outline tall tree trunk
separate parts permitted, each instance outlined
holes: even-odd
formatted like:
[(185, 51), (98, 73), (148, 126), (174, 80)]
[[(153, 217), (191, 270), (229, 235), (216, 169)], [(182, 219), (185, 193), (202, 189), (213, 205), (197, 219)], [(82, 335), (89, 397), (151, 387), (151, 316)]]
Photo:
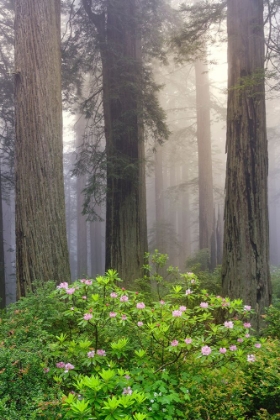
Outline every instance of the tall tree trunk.
[(215, 216), (214, 211), (213, 188), (212, 161), (211, 141), (210, 118), (210, 96), (208, 74), (208, 68), (207, 64), (200, 60), (195, 61), (196, 89), (197, 128), (198, 158), (199, 180), (199, 249), (209, 249), (210, 260), (214, 258), (215, 250), (210, 249), (216, 244), (213, 238), (215, 235)]
[(35, 280), (46, 280), (65, 281), (70, 280), (70, 273), (66, 234), (64, 192), (62, 162), (62, 113), (61, 90), (60, 25), (60, 0), (15, 0), (15, 65), (16, 71), (15, 82), (16, 128), (16, 225), (17, 297), (23, 296)]
[[(87, 256), (87, 224), (86, 217), (83, 213), (84, 195), (83, 191), (86, 185), (86, 175), (79, 175), (77, 178), (77, 189), (76, 193), (77, 201), (77, 274), (78, 278), (88, 275)], [(76, 143), (77, 153), (81, 152), (80, 151), (80, 147), (83, 145), (83, 141), (85, 132), (85, 121), (81, 115), (75, 125), (76, 129)]]
[(4, 244), (3, 223), (3, 216), (2, 195), (2, 183), (1, 170), (1, 166), (0, 168), (0, 307), (1, 309), (5, 308), (6, 304), (6, 294), (5, 273), (5, 269), (4, 250)]
[(271, 301), (271, 288), (269, 266), (268, 215), (267, 192), (268, 159), (267, 150), (264, 74), (264, 40), (263, 17), (263, 0), (228, 0), (228, 89), (227, 138), (227, 159), (224, 238), (222, 276), (223, 293), (233, 298), (242, 298), (245, 304), (252, 306), (256, 310), (255, 327), (259, 329), (260, 316)]
[(163, 153), (162, 146), (158, 145), (156, 149), (154, 157), (155, 157), (155, 209), (156, 225), (155, 223), (156, 231), (156, 248), (163, 254), (166, 250), (166, 239), (164, 234), (165, 218), (164, 192), (163, 187)]
[(216, 234), (217, 254), (217, 264), (220, 265), (222, 264), (223, 250), (223, 221), (222, 212), (220, 208), (220, 206), (218, 206), (217, 222), (216, 229)]
[(91, 8), (91, 1), (83, 0), (83, 4), (90, 20), (96, 26), (98, 33), (102, 63), (103, 81), (103, 96), (107, 162), (106, 238), (106, 269), (115, 268), (128, 286), (136, 278), (142, 277), (142, 267), (144, 263), (144, 253), (148, 250), (147, 239), (144, 148), (141, 97), (141, 83), (142, 63), (140, 39), (137, 17), (137, 0), (107, 0), (107, 6), (106, 19), (104, 14), (96, 15)]
[[(181, 231), (181, 236), (182, 248), (180, 258), (180, 267), (183, 271), (186, 267), (186, 260), (190, 257), (191, 253), (191, 234), (190, 223), (191, 225), (190, 216), (190, 203), (189, 194), (190, 196), (189, 188), (187, 188), (180, 194), (180, 203), (179, 224)], [(182, 176), (181, 181), (183, 183), (188, 183), (188, 165), (189, 163), (187, 158), (181, 168), (182, 172)]]

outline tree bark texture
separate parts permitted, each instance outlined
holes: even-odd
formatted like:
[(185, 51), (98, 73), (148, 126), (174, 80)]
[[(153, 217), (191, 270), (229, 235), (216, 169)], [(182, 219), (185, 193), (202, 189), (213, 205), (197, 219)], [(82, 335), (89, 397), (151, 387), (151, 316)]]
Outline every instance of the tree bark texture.
[(60, 23), (60, 0), (17, 0), (15, 4), (15, 70), (16, 136), (16, 237), (17, 287), (17, 297), (25, 295), (27, 288), (32, 286), (33, 280), (43, 280), (68, 281), (70, 277), (66, 232), (63, 176), (62, 161), (62, 113), (61, 90)]
[(264, 41), (263, 18), (263, 0), (228, 0), (228, 89), (227, 136), (227, 155), (224, 242), (223, 251), (222, 280), (223, 293), (233, 298), (242, 298), (245, 304), (250, 305), (256, 310), (255, 328), (259, 328), (260, 315), (271, 302), (271, 288), (269, 266), (268, 215), (267, 192), (268, 159), (267, 146), (264, 77)]
[(106, 16), (93, 14), (88, 0), (82, 0), (88, 15), (98, 30), (103, 70), (103, 95), (107, 161), (106, 238), (106, 269), (115, 268), (127, 286), (135, 279), (142, 277), (142, 267), (144, 263), (144, 253), (148, 250), (147, 239), (146, 211), (145, 174), (145, 159), (144, 148), (141, 97), (141, 77), (142, 63), (140, 38), (137, 19), (136, 0), (108, 0)]
[(211, 248), (216, 245), (212, 238), (215, 236), (215, 217), (214, 210), (213, 187), (212, 162), (211, 137), (210, 122), (210, 96), (208, 74), (208, 66), (202, 60), (197, 60), (195, 63), (196, 87), (197, 130), (199, 184), (199, 249), (209, 249), (209, 254), (212, 255), (216, 252)]

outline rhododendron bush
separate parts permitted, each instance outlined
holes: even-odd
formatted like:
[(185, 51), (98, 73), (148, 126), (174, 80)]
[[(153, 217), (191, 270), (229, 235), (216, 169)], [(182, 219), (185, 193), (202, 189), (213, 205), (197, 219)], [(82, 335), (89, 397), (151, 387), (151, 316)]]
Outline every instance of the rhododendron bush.
[[(62, 402), (66, 418), (127, 419), (167, 419), (186, 418), (186, 413), (196, 412), (191, 406), (195, 403), (197, 391), (201, 386), (201, 382), (208, 383), (209, 378), (214, 387), (226, 387), (224, 400), (232, 398), (232, 389), (228, 384), (236, 381), (234, 370), (239, 369), (240, 365), (256, 363), (260, 357), (259, 352), (265, 340), (257, 340), (251, 333), (250, 317), (253, 311), (240, 300), (231, 301), (226, 298), (210, 295), (204, 290), (200, 290), (199, 281), (193, 273), (182, 274), (178, 284), (170, 285), (169, 291), (162, 299), (152, 302), (145, 302), (140, 292), (122, 289), (116, 272), (109, 270), (104, 277), (97, 277), (94, 281), (83, 279), (72, 284), (62, 283), (57, 288), (57, 296), (65, 306), (64, 316), (68, 321), (69, 331), (60, 335), (50, 347), (53, 356), (45, 367), (63, 387), (66, 391)], [(156, 288), (160, 293), (160, 277)], [(244, 414), (241, 409), (238, 415)]]
[[(95, 279), (82, 279), (70, 284), (64, 282), (43, 297), (36, 316), (29, 315), (29, 323), (36, 322), (38, 334), (43, 334), (40, 328), (44, 327), (44, 341), (41, 347), (39, 337), (33, 356), (39, 363), (41, 381), (48, 390), (40, 395), (40, 399), (29, 418), (102, 419), (110, 420), (119, 419), (129, 420), (162, 419), (166, 420), (187, 419), (250, 419), (279, 418), (280, 407), (279, 342), (255, 336), (251, 326), (252, 308), (239, 300), (231, 300), (210, 294), (201, 289), (198, 278), (192, 273), (176, 274), (176, 282), (166, 283), (158, 273), (153, 274), (151, 287), (157, 295), (151, 300), (151, 295), (124, 289), (115, 270), (109, 270), (106, 274)], [(28, 310), (17, 309), (18, 313), (12, 315), (12, 320), (34, 334), (33, 327), (26, 322)], [(0, 414), (7, 420), (21, 418), (18, 413), (10, 417), (0, 407)], [(50, 302), (56, 313), (47, 316)], [(22, 365), (18, 378), (24, 379)], [(24, 305), (24, 299), (16, 307)], [(163, 257), (157, 254), (158, 262)], [(33, 300), (32, 310), (36, 313)], [(16, 347), (15, 341), (10, 350)]]

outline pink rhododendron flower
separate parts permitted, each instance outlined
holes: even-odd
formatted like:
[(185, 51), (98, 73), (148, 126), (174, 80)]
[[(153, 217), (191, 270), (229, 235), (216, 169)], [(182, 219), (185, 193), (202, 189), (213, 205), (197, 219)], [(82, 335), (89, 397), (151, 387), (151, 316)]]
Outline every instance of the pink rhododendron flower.
[(102, 356), (106, 356), (106, 354), (105, 350), (99, 349), (97, 351), (97, 355)]
[(232, 345), (228, 348), (232, 351), (236, 351), (237, 349), (236, 345)]
[(250, 311), (251, 310), (251, 306), (247, 305), (245, 305), (244, 308), (245, 311)]
[(129, 375), (125, 375), (125, 379), (129, 380), (131, 377)]
[(228, 328), (232, 329), (234, 326), (233, 322), (231, 321), (225, 321), (224, 324), (225, 327)]
[(182, 316), (182, 312), (179, 310), (174, 310), (172, 313), (173, 317), (178, 317)]
[(256, 360), (255, 355), (251, 354), (247, 355), (247, 361), (250, 362), (255, 362)]
[(186, 311), (187, 307), (186, 309), (186, 306), (180, 306), (179, 310), (182, 312)]
[(138, 309), (144, 309), (145, 307), (145, 306), (144, 302), (139, 302), (139, 304), (138, 302), (136, 306), (137, 308)]
[(208, 308), (208, 303), (206, 302), (201, 302), (200, 305), (201, 308)]
[(237, 341), (238, 342), (242, 343), (244, 340), (242, 338), (238, 338)]
[(124, 388), (122, 394), (125, 395), (131, 395), (133, 392), (131, 388), (132, 387), (126, 387), (128, 388)]
[(113, 312), (110, 312), (109, 315), (112, 319), (113, 318), (117, 316), (117, 313)]
[(136, 324), (140, 327), (141, 326), (143, 326), (143, 322), (141, 321), (140, 321)]
[(110, 294), (111, 299), (112, 298), (117, 298), (118, 297), (117, 293), (113, 292)]
[(82, 283), (85, 283), (86, 279), (80, 279), (81, 284)]
[(203, 355), (207, 355), (211, 354), (212, 351), (210, 347), (206, 345), (207, 346), (203, 346), (201, 349), (202, 356)]
[(191, 344), (192, 343), (192, 339), (191, 338), (187, 338), (184, 340), (186, 344)]
[(173, 340), (171, 343), (171, 346), (175, 346), (174, 347), (178, 346), (179, 342), (177, 340)]
[(244, 335), (246, 336), (244, 337), (249, 338), (250, 336), (250, 334), (248, 333)]
[(82, 296), (82, 299), (86, 300), (87, 298), (87, 296)]
[(57, 287), (57, 289), (68, 289), (68, 283), (67, 282), (64, 282), (60, 283)]
[(195, 279), (192, 279), (191, 282), (191, 284), (195, 284), (196, 280), (195, 282)]
[(261, 343), (256, 343), (255, 346), (257, 348), (261, 348)]
[(227, 350), (225, 349), (227, 348), (220, 348), (219, 351), (221, 354), (225, 354)]
[(127, 314), (126, 316), (125, 314), (121, 316), (122, 320), (127, 320)]
[(247, 322), (242, 325), (246, 328), (251, 328), (251, 324), (248, 322)]
[(165, 301), (164, 300), (160, 300), (159, 304), (160, 303), (162, 305), (166, 304), (165, 303)]
[(92, 285), (92, 280), (85, 280), (84, 283), (86, 285), (90, 285), (88, 286)]
[(70, 370), (74, 369), (74, 365), (70, 364), (72, 363), (66, 363), (64, 368), (65, 368), (64, 372), (66, 373)]
[(70, 289), (66, 289), (66, 293), (70, 295), (72, 295), (75, 291), (77, 289), (73, 288), (68, 288)]
[(70, 307), (70, 310), (74, 311), (74, 307)]
[(87, 354), (88, 358), (93, 358), (95, 356), (95, 352), (93, 349), (91, 352), (90, 350)]
[(120, 301), (123, 302), (127, 302), (129, 300), (128, 296), (124, 295), (120, 297)]
[(86, 313), (83, 318), (86, 320), (88, 320), (92, 319), (93, 315), (90, 313)]
[(191, 289), (187, 289), (186, 291), (186, 295), (190, 295), (192, 293)]
[(44, 373), (48, 373), (50, 369), (47, 367), (43, 369)]
[(65, 367), (65, 363), (63, 362), (58, 362), (57, 364), (56, 362), (56, 367), (59, 368), (64, 368)]

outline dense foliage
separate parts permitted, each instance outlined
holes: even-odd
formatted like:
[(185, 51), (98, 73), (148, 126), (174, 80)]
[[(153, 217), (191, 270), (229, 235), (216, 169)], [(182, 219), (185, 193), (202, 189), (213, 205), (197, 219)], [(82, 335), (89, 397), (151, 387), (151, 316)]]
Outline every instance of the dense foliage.
[(151, 258), (152, 266), (147, 266), (152, 274), (152, 292), (154, 296), (124, 289), (116, 272), (112, 270), (94, 280), (82, 279), (72, 284), (62, 283), (55, 289), (52, 283), (38, 287), (36, 291), (8, 308), (1, 321), (0, 376), (0, 417), (8, 420), (45, 418), (126, 420), (163, 419), (167, 420), (184, 419), (254, 419), (279, 418), (280, 402), (279, 341), (255, 336), (250, 325), (251, 308), (238, 299), (233, 301), (202, 291), (198, 277), (192, 273), (180, 274), (170, 266), (166, 271), (171, 281), (167, 284), (160, 273), (167, 260), (166, 256), (156, 254)]

